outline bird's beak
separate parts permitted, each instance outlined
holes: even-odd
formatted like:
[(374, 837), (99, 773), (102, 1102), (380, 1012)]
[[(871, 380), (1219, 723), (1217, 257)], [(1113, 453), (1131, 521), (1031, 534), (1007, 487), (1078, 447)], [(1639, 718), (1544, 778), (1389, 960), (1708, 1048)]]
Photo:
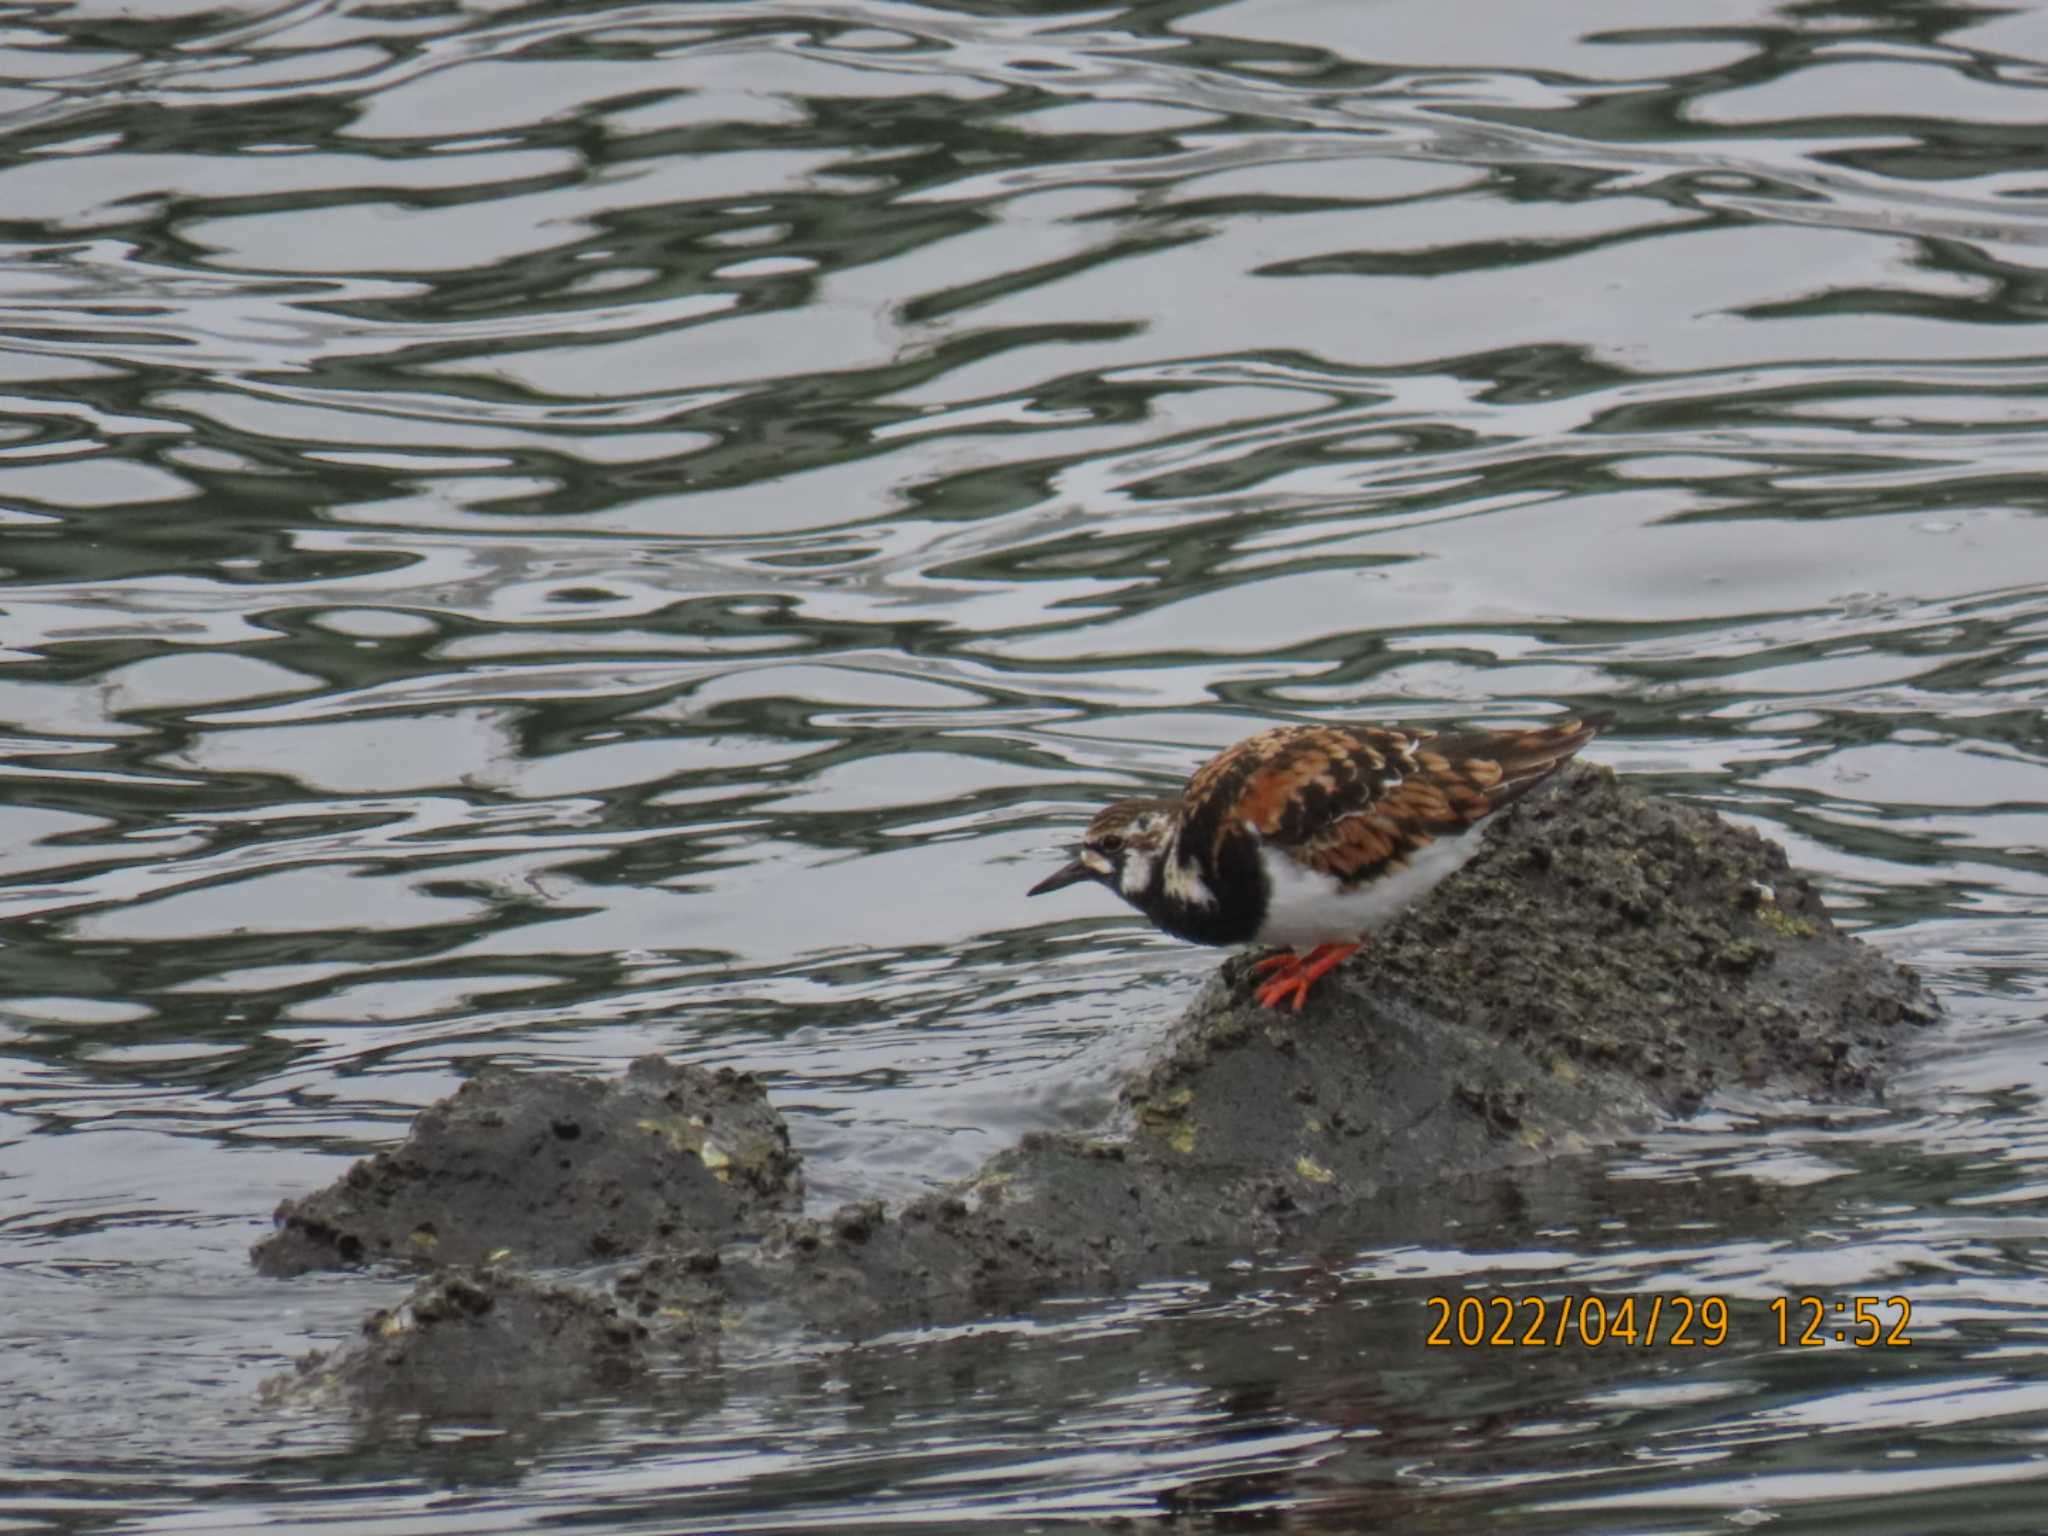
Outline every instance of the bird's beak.
[(1096, 873), (1077, 858), (1058, 871), (1035, 885), (1027, 892), (1027, 896), (1034, 897), (1052, 892), (1082, 881), (1097, 878)]

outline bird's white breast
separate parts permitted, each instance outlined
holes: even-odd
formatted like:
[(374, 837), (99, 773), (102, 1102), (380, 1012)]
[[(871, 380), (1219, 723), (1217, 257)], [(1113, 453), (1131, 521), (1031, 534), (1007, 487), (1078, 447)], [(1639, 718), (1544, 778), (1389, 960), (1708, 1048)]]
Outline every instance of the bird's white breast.
[(1372, 879), (1347, 891), (1335, 877), (1304, 867), (1285, 854), (1263, 844), (1258, 851), (1269, 885), (1268, 907), (1255, 941), (1260, 944), (1300, 948), (1322, 943), (1350, 943), (1379, 928), (1479, 852), (1482, 822), (1460, 835), (1436, 840), (1417, 852), (1406, 869)]

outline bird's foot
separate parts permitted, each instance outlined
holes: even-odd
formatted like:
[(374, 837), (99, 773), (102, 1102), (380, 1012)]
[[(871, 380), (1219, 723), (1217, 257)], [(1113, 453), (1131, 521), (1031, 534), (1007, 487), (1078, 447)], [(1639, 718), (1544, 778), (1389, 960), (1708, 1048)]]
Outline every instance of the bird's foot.
[(1302, 956), (1286, 950), (1257, 962), (1253, 967), (1255, 973), (1272, 972), (1271, 977), (1260, 985), (1254, 999), (1260, 1007), (1277, 1009), (1291, 1001), (1293, 1011), (1300, 1012), (1312, 984), (1362, 947), (1360, 942), (1319, 944)]

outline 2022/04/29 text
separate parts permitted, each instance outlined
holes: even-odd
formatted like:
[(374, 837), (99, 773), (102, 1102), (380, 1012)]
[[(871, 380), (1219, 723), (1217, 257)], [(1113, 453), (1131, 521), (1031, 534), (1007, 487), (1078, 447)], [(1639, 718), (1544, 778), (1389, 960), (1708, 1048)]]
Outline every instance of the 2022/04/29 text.
[[(1424, 1299), (1433, 1321), (1424, 1342), (1429, 1347), (1496, 1348), (1630, 1347), (1719, 1348), (1736, 1338), (1729, 1300), (1721, 1295), (1653, 1294), (1543, 1296), (1469, 1293), (1457, 1296), (1433, 1295)], [(1911, 1301), (1902, 1295), (1831, 1297), (1810, 1294), (1775, 1298), (1767, 1303), (1761, 1337), (1782, 1346), (1813, 1347), (1841, 1344), (1864, 1348), (1910, 1347)]]

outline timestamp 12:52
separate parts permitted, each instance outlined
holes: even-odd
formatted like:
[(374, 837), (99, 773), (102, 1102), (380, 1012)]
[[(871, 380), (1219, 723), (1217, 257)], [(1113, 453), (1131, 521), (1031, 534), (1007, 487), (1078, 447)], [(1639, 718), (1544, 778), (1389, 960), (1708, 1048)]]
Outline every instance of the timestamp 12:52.
[(1908, 1347), (1912, 1342), (1907, 1332), (1911, 1319), (1911, 1303), (1905, 1296), (1830, 1298), (1813, 1295), (1776, 1298), (1769, 1303), (1779, 1344), (1811, 1347), (1847, 1343), (1860, 1347)]

